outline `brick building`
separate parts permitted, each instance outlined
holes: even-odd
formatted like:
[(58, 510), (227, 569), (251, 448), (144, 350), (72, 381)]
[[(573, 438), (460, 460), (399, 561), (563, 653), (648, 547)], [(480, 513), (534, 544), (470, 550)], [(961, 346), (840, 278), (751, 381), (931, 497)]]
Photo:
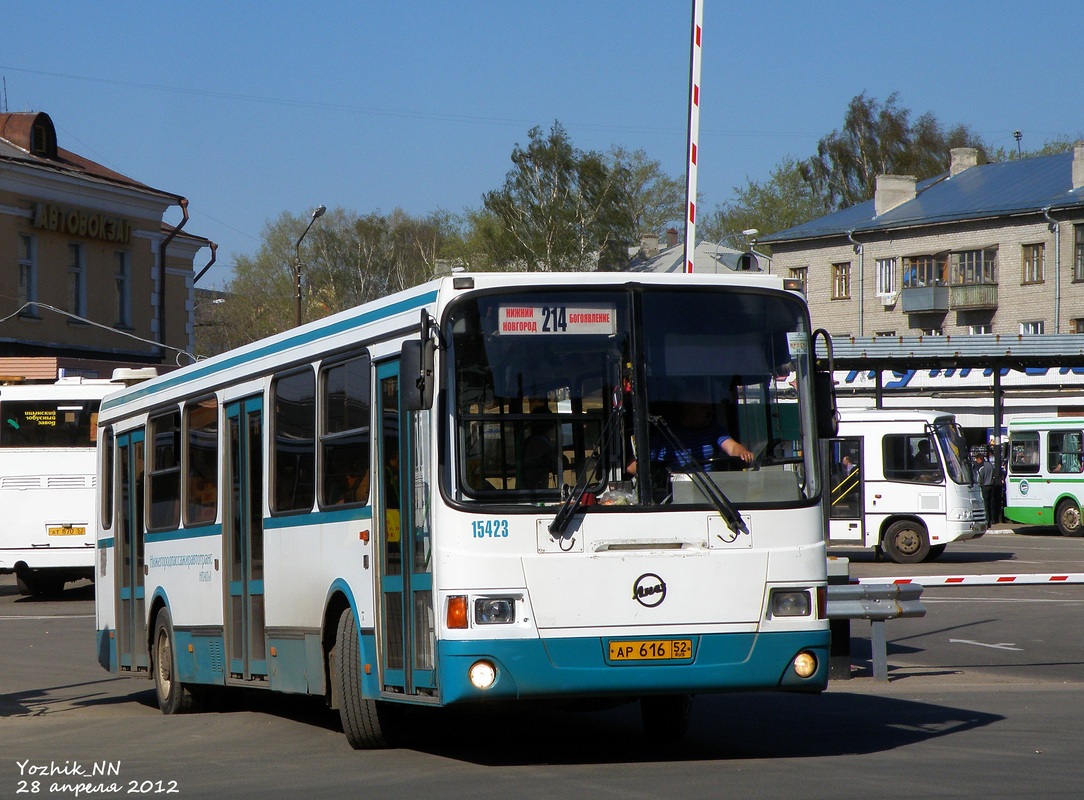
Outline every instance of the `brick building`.
[(919, 183), (911, 176), (879, 176), (874, 199), (760, 239), (772, 249), (774, 273), (803, 279), (814, 325), (825, 328), (835, 337), (1084, 333), (1084, 143), (1077, 143), (1072, 151), (1042, 157), (979, 165), (974, 148), (953, 149), (950, 172)]

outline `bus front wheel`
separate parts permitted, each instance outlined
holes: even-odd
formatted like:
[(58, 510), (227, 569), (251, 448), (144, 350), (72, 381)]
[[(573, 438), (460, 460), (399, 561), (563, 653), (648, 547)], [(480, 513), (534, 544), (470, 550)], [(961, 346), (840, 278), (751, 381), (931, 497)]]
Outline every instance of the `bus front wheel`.
[(1084, 527), (1079, 506), (1073, 500), (1065, 498), (1057, 506), (1055, 517), (1058, 529), (1063, 536), (1072, 537), (1079, 537), (1084, 535)]
[(902, 564), (912, 564), (922, 562), (930, 552), (930, 544), (927, 530), (921, 523), (911, 520), (901, 520), (892, 524), (886, 531), (883, 541), (883, 549), (892, 561)]
[(389, 747), (389, 726), (392, 710), (387, 703), (364, 697), (361, 689), (362, 669), (359, 636), (353, 609), (347, 609), (340, 617), (337, 629), (334, 656), (334, 678), (341, 722), (348, 741), (354, 749), (376, 749)]
[(191, 712), (197, 709), (197, 698), (189, 686), (181, 682), (178, 678), (176, 666), (173, 629), (169, 612), (165, 607), (157, 613), (155, 628), (153, 654), (153, 675), (158, 705), (163, 713), (168, 715)]

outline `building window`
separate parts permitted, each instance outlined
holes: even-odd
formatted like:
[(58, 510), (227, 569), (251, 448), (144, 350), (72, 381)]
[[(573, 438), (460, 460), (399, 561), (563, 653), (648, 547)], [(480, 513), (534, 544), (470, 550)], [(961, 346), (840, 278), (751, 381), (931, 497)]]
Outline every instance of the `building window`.
[(115, 312), (116, 326), (131, 328), (131, 282), (129, 254), (125, 251), (116, 251), (117, 270), (115, 276), (116, 295), (115, 299), (116, 305)]
[(33, 235), (20, 234), (18, 258), (19, 278), (18, 296), (19, 312), (21, 316), (38, 317), (37, 307), (32, 305), (24, 308), (25, 305), (37, 302), (37, 260), (36, 239)]
[(1045, 325), (1044, 321), (1038, 321), (1020, 322), (1020, 334), (1024, 335), (1033, 334), (1044, 334)]
[(896, 258), (888, 258), (886, 259), (878, 259), (876, 263), (876, 295), (879, 297), (890, 297), (898, 293), (897, 285), (896, 262)]
[(832, 264), (833, 282), (833, 290), (832, 299), (849, 299), (850, 295), (850, 262)]
[(1022, 284), (1029, 284), (1042, 283), (1044, 279), (1045, 244), (1034, 244), (1032, 245), (1024, 245), (1022, 251)]
[(997, 248), (988, 248), (984, 250), (972, 250), (953, 253), (952, 260), (953, 285), (990, 285), (996, 283), (996, 270)]
[(874, 333), (874, 337), (895, 337), (897, 333), (893, 330), (889, 331), (878, 331)]
[(71, 313), (82, 317), (86, 317), (86, 283), (84, 254), (82, 246), (78, 244), (69, 244), (69, 260), (67, 282), (68, 306), (67, 310)]
[(943, 286), (947, 284), (946, 276), (948, 263), (947, 254), (909, 256), (903, 259), (903, 289), (932, 286)]
[(808, 295), (808, 267), (800, 267), (798, 268), (791, 268), (789, 271), (790, 278), (800, 281), (800, 290), (803, 295)]
[(974, 324), (968, 326), (968, 331), (969, 335), (975, 335), (992, 334), (993, 332), (991, 324)]
[(1084, 282), (1084, 225), (1074, 225), (1075, 242), (1073, 282)]
[(1068, 332), (1071, 334), (1084, 334), (1084, 318), (1075, 318), (1068, 321)]

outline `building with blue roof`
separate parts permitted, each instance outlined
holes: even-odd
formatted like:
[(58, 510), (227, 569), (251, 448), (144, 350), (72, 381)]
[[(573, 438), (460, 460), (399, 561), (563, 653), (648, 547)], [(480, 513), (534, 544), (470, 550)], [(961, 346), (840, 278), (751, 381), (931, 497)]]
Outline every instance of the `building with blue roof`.
[(910, 176), (879, 175), (874, 199), (759, 239), (772, 248), (772, 271), (803, 280), (814, 326), (826, 328), (834, 337), (899, 337), (983, 334), (1014, 335), (1084, 333), (1084, 142), (1078, 142), (1071, 151), (1047, 156), (980, 165), (974, 148), (954, 148), (949, 172), (921, 182)]

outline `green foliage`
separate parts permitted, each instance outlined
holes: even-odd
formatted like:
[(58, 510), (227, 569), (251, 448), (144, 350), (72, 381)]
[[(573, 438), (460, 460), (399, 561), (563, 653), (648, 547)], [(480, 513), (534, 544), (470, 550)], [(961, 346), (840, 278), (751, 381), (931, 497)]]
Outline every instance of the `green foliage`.
[(1010, 161), (1057, 154), (1058, 153), (1073, 151), (1075, 142), (1084, 137), (1080, 135), (1076, 137), (1060, 136), (1046, 141), (1040, 148), (1033, 150), (1024, 150), (1015, 146), (1011, 148), (1000, 147), (989, 154), (989, 162), (996, 162)]
[(629, 211), (630, 203), (626, 195), (626, 168), (621, 164), (610, 166), (599, 153), (576, 150), (561, 124), (556, 121), (547, 135), (537, 126), (529, 131), (529, 144), (524, 148), (517, 144), (511, 155), (513, 167), (506, 175), (504, 186), (483, 196), (484, 208), (491, 216), (482, 232), (497, 267), (517, 266), (528, 271), (572, 271), (592, 268), (596, 254), (613, 242), (630, 241), (636, 232)]
[(959, 125), (946, 130), (929, 112), (910, 124), (910, 111), (897, 105), (897, 93), (892, 93), (883, 105), (863, 93), (852, 99), (845, 116), (843, 129), (834, 131), (819, 141), (816, 155), (801, 164), (802, 175), (822, 203), (823, 213), (843, 208), (873, 198), (878, 174), (914, 175), (919, 181), (939, 174), (949, 169), (951, 148), (967, 146), (979, 149), (980, 164), (985, 160), (986, 145), (967, 126)]
[(631, 152), (615, 145), (609, 153), (609, 167), (625, 182), (620, 196), (627, 204), (626, 215), (631, 219), (632, 229), (635, 234), (649, 233), (662, 234), (669, 225), (681, 224), (684, 219), (685, 183), (669, 176), (663, 172), (659, 161), (649, 159), (645, 151), (641, 149)]
[(225, 302), (215, 305), (206, 323), (197, 325), (197, 353), (211, 355), (293, 327), (296, 318), (295, 269), (298, 253), (301, 261), (303, 321), (323, 317), (429, 280), (449, 266), (442, 264), (446, 251), (462, 250), (457, 221), (440, 210), (418, 219), (398, 209), (387, 215), (374, 212), (362, 216), (340, 208), (329, 210), (314, 223), (298, 248), (297, 242), (312, 218), (285, 213), (265, 225), (262, 244), (254, 257), (237, 256), (233, 279), (227, 289)]
[(720, 242), (737, 232), (755, 227), (762, 236), (806, 222), (822, 213), (822, 204), (802, 175), (799, 163), (787, 156), (771, 173), (767, 182), (760, 183), (750, 179), (745, 187), (734, 187), (735, 199), (720, 206), (700, 224), (703, 240)]

